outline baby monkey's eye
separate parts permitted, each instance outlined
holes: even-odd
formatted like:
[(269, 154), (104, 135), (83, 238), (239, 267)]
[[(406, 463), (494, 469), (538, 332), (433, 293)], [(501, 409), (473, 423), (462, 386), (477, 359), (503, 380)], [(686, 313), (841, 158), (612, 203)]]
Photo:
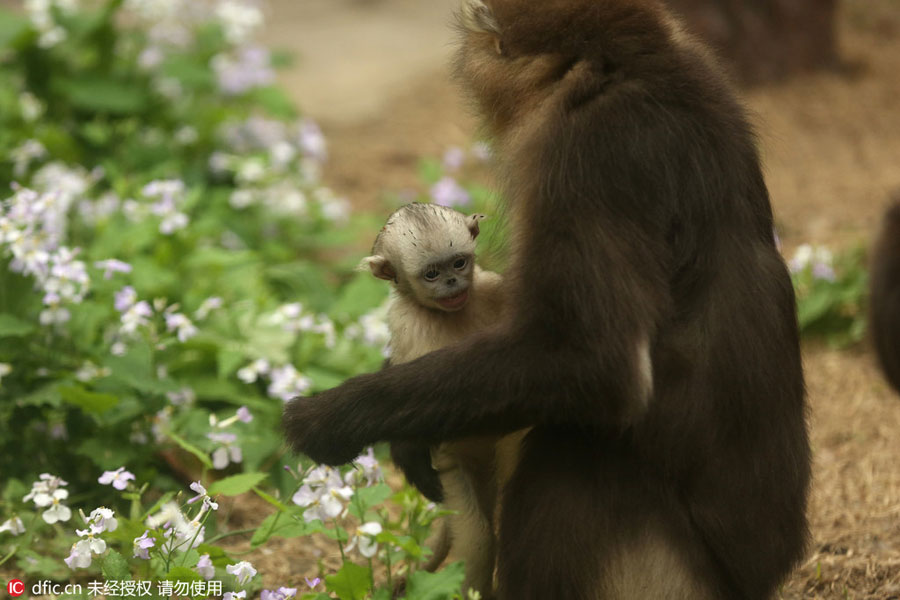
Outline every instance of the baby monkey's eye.
[(424, 278), (429, 281), (433, 281), (437, 279), (439, 276), (439, 272), (433, 269), (431, 270), (430, 270), (424, 274)]
[(463, 258), (459, 258), (453, 263), (453, 267), (456, 269), (463, 269), (467, 264), (467, 259)]

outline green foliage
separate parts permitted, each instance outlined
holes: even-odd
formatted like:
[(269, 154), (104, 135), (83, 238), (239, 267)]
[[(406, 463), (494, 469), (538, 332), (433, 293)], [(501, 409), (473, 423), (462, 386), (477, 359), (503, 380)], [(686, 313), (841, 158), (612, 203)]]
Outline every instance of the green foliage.
[(825, 340), (830, 346), (843, 347), (860, 342), (865, 335), (868, 280), (865, 252), (860, 247), (831, 257), (831, 253), (821, 248), (810, 249), (814, 256), (806, 260), (810, 247), (806, 246), (800, 248), (792, 263), (792, 279), (797, 293), (798, 317), (801, 333), (807, 337)]

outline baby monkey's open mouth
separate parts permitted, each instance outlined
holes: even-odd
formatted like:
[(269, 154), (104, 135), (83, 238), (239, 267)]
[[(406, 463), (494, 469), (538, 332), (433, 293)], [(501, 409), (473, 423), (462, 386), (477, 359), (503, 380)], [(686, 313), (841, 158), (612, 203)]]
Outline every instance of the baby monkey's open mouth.
[(438, 299), (437, 302), (444, 308), (450, 310), (454, 310), (462, 308), (468, 300), (468, 290), (465, 290), (454, 296)]

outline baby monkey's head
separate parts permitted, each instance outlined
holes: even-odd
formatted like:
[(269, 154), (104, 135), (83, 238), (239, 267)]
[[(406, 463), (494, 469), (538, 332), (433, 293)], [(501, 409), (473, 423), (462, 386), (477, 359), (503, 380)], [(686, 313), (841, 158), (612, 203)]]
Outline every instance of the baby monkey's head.
[(480, 214), (464, 215), (450, 208), (432, 204), (413, 203), (403, 206), (392, 214), (376, 239), (371, 256), (365, 258), (363, 262), (375, 276), (392, 282), (399, 293), (428, 308), (450, 312), (462, 309), (467, 303), (474, 272), (475, 240), (479, 232), (479, 221), (485, 217)]

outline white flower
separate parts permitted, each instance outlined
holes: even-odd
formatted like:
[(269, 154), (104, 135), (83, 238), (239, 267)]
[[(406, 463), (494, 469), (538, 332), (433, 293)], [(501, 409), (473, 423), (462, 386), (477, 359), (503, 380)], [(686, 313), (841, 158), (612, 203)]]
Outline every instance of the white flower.
[(68, 521), (71, 517), (71, 510), (60, 502), (68, 497), (68, 491), (64, 489), (58, 489), (50, 493), (38, 493), (34, 498), (35, 505), (42, 508), (50, 506), (42, 515), (43, 520), (49, 524)]
[(25, 532), (25, 528), (22, 520), (18, 517), (14, 517), (0, 524), (0, 533), (5, 532), (10, 532), (13, 536), (17, 536)]
[(360, 483), (365, 482), (365, 485), (370, 486), (382, 479), (383, 475), (378, 462), (374, 455), (374, 449), (370, 446), (366, 453), (356, 458), (353, 462), (355, 469), (347, 472), (345, 476), (345, 480), (348, 484), (352, 484), (358, 479)]
[(106, 531), (112, 532), (116, 529), (118, 524), (113, 511), (105, 507), (99, 507), (91, 512), (87, 520), (90, 526), (91, 531), (96, 534), (102, 533)]
[(98, 480), (99, 483), (105, 485), (111, 485), (116, 489), (123, 490), (127, 487), (128, 481), (135, 479), (135, 474), (125, 470), (125, 467), (120, 467), (114, 471), (105, 471)]
[(257, 359), (249, 365), (238, 370), (237, 375), (240, 380), (248, 384), (256, 382), (260, 374), (267, 374), (270, 369), (270, 365), (268, 361), (264, 359)]
[(270, 148), (269, 153), (270, 161), (273, 167), (279, 170), (284, 170), (294, 159), (297, 155), (297, 149), (291, 144), (285, 141), (280, 141)]
[(121, 318), (122, 325), (120, 331), (125, 334), (131, 334), (135, 332), (140, 328), (149, 325), (149, 318), (154, 313), (148, 302), (144, 301), (139, 301), (125, 311)]
[(0, 363), (0, 382), (2, 382), (3, 377), (4, 377), (12, 372), (12, 366), (8, 363)]
[(183, 343), (197, 334), (198, 330), (193, 324), (188, 317), (181, 313), (169, 313), (165, 314), (167, 332), (177, 331), (178, 340)]
[(303, 484), (291, 499), (297, 505), (307, 508), (304, 512), (304, 521), (309, 522), (316, 520), (326, 521), (335, 518), (343, 512), (345, 502), (353, 496), (353, 489), (345, 484), (338, 471), (324, 465), (312, 469), (303, 480)]
[(44, 105), (39, 99), (29, 92), (22, 92), (19, 97), (19, 105), (23, 119), (27, 122), (32, 122), (38, 119), (44, 112)]
[(184, 387), (175, 391), (167, 392), (166, 395), (170, 402), (175, 406), (191, 406), (196, 400), (196, 393), (189, 387)]
[(210, 580), (215, 574), (215, 568), (210, 558), (209, 554), (202, 554), (200, 557), (196, 567), (197, 572), (206, 580)]
[(177, 130), (174, 135), (174, 138), (177, 143), (181, 145), (188, 145), (192, 144), (198, 140), (199, 135), (196, 129), (189, 125), (184, 125)]
[(107, 367), (99, 367), (87, 359), (76, 372), (75, 376), (79, 381), (86, 382), (102, 377), (110, 376), (111, 370)]
[(226, 432), (219, 433), (215, 432), (206, 434), (208, 438), (213, 441), (222, 444), (214, 450), (212, 454), (213, 466), (217, 469), (223, 469), (227, 467), (230, 462), (237, 463), (242, 462), (242, 452), (240, 447), (235, 444), (237, 437), (235, 434)]
[(257, 570), (253, 567), (251, 563), (246, 561), (242, 561), (235, 564), (226, 566), (226, 572), (235, 576), (239, 585), (243, 587), (247, 582), (257, 574)]
[(319, 188), (314, 193), (314, 197), (319, 204), (323, 217), (333, 222), (343, 223), (349, 218), (351, 206), (349, 202), (344, 198), (337, 197), (330, 189), (324, 188)]
[(246, 598), (246, 590), (238, 592), (226, 592), (223, 596), (223, 600), (231, 600), (242, 599)]
[(264, 18), (261, 10), (252, 4), (236, 0), (224, 0), (216, 6), (215, 15), (219, 20), (225, 33), (226, 38), (231, 44), (238, 45), (242, 44), (249, 40), (255, 31), (263, 25)]
[(368, 522), (356, 528), (356, 535), (351, 539), (346, 548), (348, 552), (358, 546), (360, 554), (367, 558), (371, 558), (377, 553), (378, 545), (374, 538), (382, 532), (382, 526), (376, 522)]
[(204, 320), (214, 310), (221, 308), (223, 305), (223, 299), (219, 297), (210, 297), (203, 301), (195, 313), (195, 318), (199, 320)]
[(73, 544), (69, 557), (68, 556), (64, 561), (70, 569), (74, 570), (77, 568), (87, 568), (91, 565), (92, 555), (90, 545), (86, 540), (82, 540)]
[(174, 536), (176, 548), (193, 540), (192, 549), (203, 543), (205, 535), (205, 528), (196, 520), (188, 520), (175, 502), (167, 502), (161, 508), (159, 512), (147, 518), (146, 523), (150, 528), (154, 529), (162, 526), (166, 527), (164, 533), (168, 539)]
[(10, 151), (9, 158), (14, 162), (14, 176), (21, 179), (26, 173), (32, 162), (37, 159), (43, 158), (47, 153), (46, 148), (38, 140), (30, 139), (24, 142), (18, 147)]
[(288, 364), (271, 370), (270, 375), (270, 383), (267, 390), (270, 397), (278, 398), (285, 402), (304, 394), (312, 387), (312, 380), (298, 372), (293, 366)]

